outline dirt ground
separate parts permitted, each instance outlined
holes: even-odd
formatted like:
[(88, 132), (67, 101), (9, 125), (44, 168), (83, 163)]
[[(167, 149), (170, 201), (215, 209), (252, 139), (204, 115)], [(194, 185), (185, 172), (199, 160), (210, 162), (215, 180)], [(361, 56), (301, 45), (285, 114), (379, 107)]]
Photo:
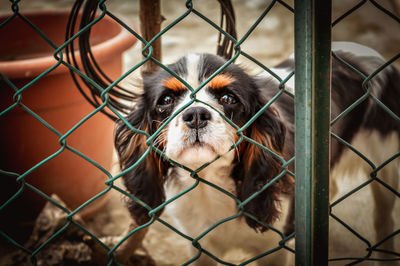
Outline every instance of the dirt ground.
[[(400, 25), (375, 8), (372, 4), (368, 3), (333, 28), (333, 40), (348, 41), (353, 41), (373, 47), (388, 59), (400, 52)], [(256, 29), (244, 43), (242, 49), (268, 66), (273, 66), (289, 56), (294, 50), (294, 39), (293, 14), (280, 4), (276, 4)], [(190, 15), (166, 33), (162, 38), (163, 62), (170, 63), (188, 52), (199, 52), (216, 53), (217, 31), (194, 14)], [(179, 265), (189, 259), (186, 249), (188, 241), (180, 237), (162, 224), (155, 222), (151, 227), (144, 240), (143, 245), (157, 265)], [(118, 191), (111, 191), (109, 200), (103, 209), (87, 222), (89, 228), (99, 236), (117, 236), (123, 233), (130, 221), (129, 214), (124, 206), (124, 198)], [(341, 204), (335, 207), (335, 213), (339, 216), (343, 217), (362, 234), (374, 242), (373, 224), (370, 218), (374, 208), (366, 208), (366, 199), (371, 198), (371, 190), (367, 187), (350, 198), (345, 204)], [(331, 237), (330, 257), (356, 256), (365, 253), (366, 246), (347, 231), (338, 223), (331, 219), (330, 229)], [(263, 11), (269, 1), (255, 0), (245, 1), (233, 0), (237, 16), (237, 28), (240, 39)], [(139, 29), (138, 12), (139, 8), (138, 1), (124, 0), (125, 1), (111, 0), (106, 2), (110, 10), (125, 17)], [(69, 0), (55, 0), (51, 1), (39, 0), (21, 1), (19, 10), (71, 8), (73, 1)], [(185, 0), (162, 1), (162, 13), (165, 18), (164, 27), (186, 11)], [(219, 7), (216, 0), (193, 1), (195, 8), (218, 24), (219, 12)], [(140, 45), (136, 45), (124, 55), (124, 68), (128, 69), (141, 60)], [(333, 19), (337, 18), (358, 2), (354, 0), (333, 1)], [(353, 181), (343, 180), (339, 187), (341, 195), (355, 186), (363, 180)], [(400, 14), (400, 1), (378, 1), (398, 15)], [(248, 256), (240, 251), (233, 251), (229, 258), (237, 264)], [(238, 61), (247, 67), (261, 71), (257, 66), (240, 56)], [(400, 200), (397, 200), (395, 213), (397, 229), (400, 224)], [(9, 5), (3, 0), (0, 4), (0, 12), (6, 12)], [(400, 253), (400, 235), (396, 235), (396, 251)], [(117, 161), (115, 162), (112, 173), (118, 173)], [(343, 261), (329, 265), (344, 265)], [(399, 59), (395, 65), (400, 66)], [(170, 217), (162, 217), (168, 221)], [(286, 1), (292, 6), (292, 1)], [(396, 265), (393, 261), (390, 265)]]

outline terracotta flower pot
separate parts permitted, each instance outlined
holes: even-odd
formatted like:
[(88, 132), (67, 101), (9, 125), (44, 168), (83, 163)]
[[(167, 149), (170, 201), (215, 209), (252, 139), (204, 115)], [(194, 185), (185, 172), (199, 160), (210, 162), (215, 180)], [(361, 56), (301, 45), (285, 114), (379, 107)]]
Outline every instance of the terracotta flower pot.
[[(60, 150), (59, 137), (22, 108), (18, 106), (0, 117), (0, 170), (22, 174), (43, 160)], [(103, 172), (79, 156), (66, 149), (58, 155), (26, 176), (26, 182), (36, 187), (48, 195), (55, 193), (73, 210), (89, 199), (106, 188), (104, 181), (108, 178)], [(22, 103), (46, 121), (63, 135), (94, 109), (83, 97), (74, 84), (67, 67), (61, 65), (25, 90), (22, 94)], [(16, 17), (0, 30), (0, 70), (19, 90), (57, 62), (53, 56), (54, 49), (20, 18)], [(135, 43), (136, 39), (112, 19), (105, 17), (92, 28), (90, 38), (94, 56), (104, 72), (110, 77), (114, 79), (120, 76), (122, 63), (121, 53)], [(110, 169), (113, 150), (113, 122), (103, 114), (97, 113), (66, 138), (67, 144), (95, 161), (106, 169)], [(58, 46), (64, 42), (68, 12), (40, 12), (23, 14), (40, 29)], [(22, 194), (2, 211), (1, 216), (10, 221), (16, 219), (20, 221), (32, 219), (46, 201), (26, 187)], [(2, 205), (21, 187), (15, 181), (15, 177), (1, 175), (0, 181)], [(0, 113), (13, 104), (15, 91), (0, 78)], [(104, 195), (80, 211), (81, 215), (88, 216), (104, 204)], [(9, 16), (1, 16), (0, 23), (4, 21)]]

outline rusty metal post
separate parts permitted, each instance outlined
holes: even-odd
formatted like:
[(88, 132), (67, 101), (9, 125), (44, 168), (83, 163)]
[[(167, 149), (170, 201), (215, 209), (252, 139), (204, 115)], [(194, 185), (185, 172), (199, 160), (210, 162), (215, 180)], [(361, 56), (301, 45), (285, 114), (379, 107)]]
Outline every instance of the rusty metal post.
[[(140, 24), (142, 37), (147, 41), (150, 41), (156, 34), (160, 32), (163, 19), (161, 15), (160, 0), (140, 0)], [(161, 62), (161, 37), (155, 40), (152, 45), (153, 51), (152, 57)], [(153, 72), (158, 67), (155, 63), (149, 60), (144, 66), (142, 74), (149, 74)], [(145, 45), (143, 43), (143, 48)]]
[(330, 104), (331, 43), (331, 0), (322, 1), (314, 0), (296, 0), (295, 5), (295, 129), (295, 154), (296, 158), (295, 165), (296, 181), (295, 194), (296, 265), (313, 266), (319, 266), (328, 265), (329, 180), (329, 174)]

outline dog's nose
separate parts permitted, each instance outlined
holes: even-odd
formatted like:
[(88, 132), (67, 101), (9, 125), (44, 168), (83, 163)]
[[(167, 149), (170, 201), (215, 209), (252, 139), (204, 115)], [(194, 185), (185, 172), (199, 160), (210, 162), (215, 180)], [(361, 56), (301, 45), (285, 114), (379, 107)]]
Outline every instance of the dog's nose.
[(189, 128), (197, 128), (197, 129), (205, 127), (210, 119), (211, 119), (211, 113), (206, 109), (202, 107), (194, 107), (187, 109), (183, 114), (182, 118), (183, 120)]

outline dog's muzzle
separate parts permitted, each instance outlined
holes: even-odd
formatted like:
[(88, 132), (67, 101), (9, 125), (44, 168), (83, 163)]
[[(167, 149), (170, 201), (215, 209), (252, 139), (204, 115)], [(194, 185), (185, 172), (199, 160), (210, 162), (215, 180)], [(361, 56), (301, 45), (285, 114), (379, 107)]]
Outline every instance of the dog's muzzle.
[(208, 123), (211, 119), (211, 114), (208, 110), (203, 107), (193, 107), (188, 109), (183, 113), (182, 118), (185, 123), (189, 128), (194, 129), (200, 129), (206, 127)]

